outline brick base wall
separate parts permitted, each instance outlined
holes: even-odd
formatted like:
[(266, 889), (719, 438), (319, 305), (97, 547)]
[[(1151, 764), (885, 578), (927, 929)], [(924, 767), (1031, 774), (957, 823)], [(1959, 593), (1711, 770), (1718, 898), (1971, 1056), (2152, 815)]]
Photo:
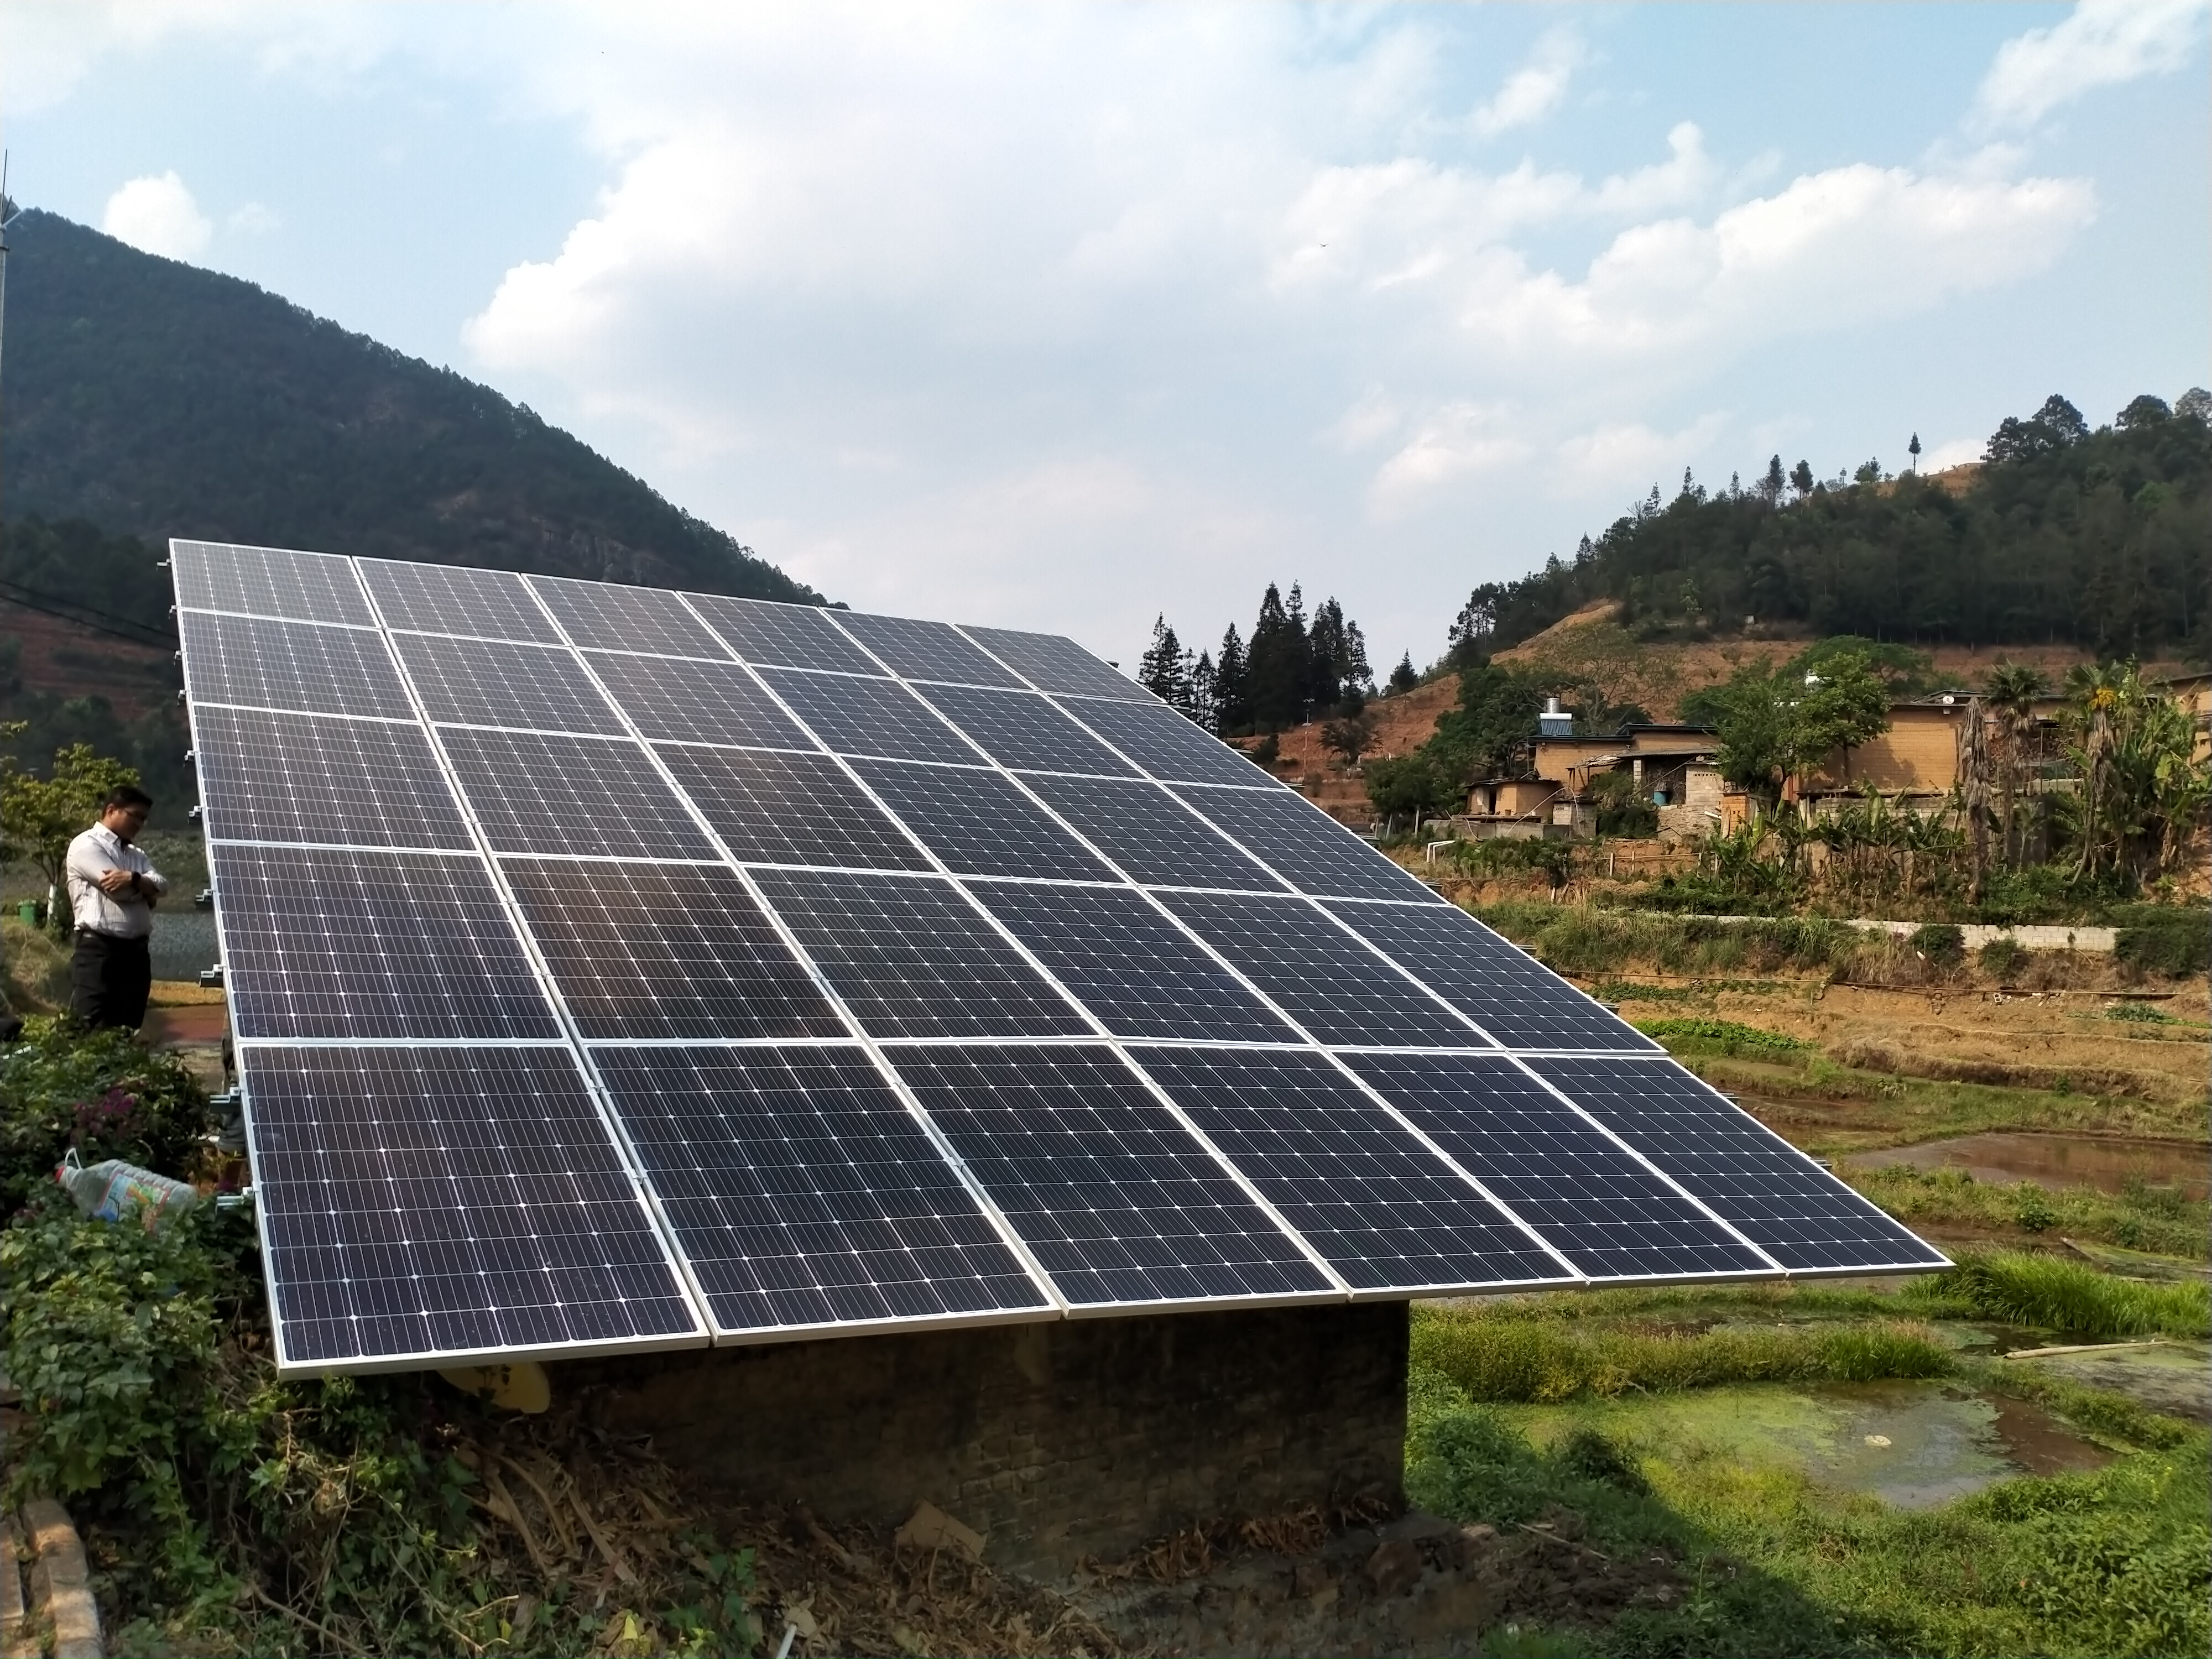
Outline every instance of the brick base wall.
[(1395, 1502), (1401, 1493), (1407, 1330), (1405, 1304), (1068, 1321), (959, 1332), (878, 1336), (572, 1363), (552, 1368), (556, 1395), (588, 1394), (592, 1419), (621, 1434), (649, 1434), (664, 1456), (735, 1498), (804, 1501), (825, 1519), (893, 1522), (925, 1498), (987, 1536), (987, 1558), (1000, 1567), (1048, 1579), (1066, 1577), (1086, 1555), (1109, 1559), (1194, 1520), (1261, 1515), (1380, 1486)]

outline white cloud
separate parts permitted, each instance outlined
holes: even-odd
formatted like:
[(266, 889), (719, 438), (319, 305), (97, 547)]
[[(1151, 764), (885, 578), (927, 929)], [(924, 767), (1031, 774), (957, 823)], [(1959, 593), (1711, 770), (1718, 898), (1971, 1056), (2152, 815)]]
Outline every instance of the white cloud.
[(1919, 470), (1924, 474), (1934, 474), (1963, 464), (1980, 461), (1986, 447), (1986, 438), (1956, 438), (1925, 448), (1919, 459)]
[(1570, 28), (1554, 28), (1538, 42), (1528, 64), (1510, 76), (1493, 98), (1473, 112), (1469, 124), (1479, 137), (1488, 137), (1539, 121), (1556, 109), (1565, 97), (1573, 72), (1586, 61), (1586, 50), (1579, 35)]
[(1377, 470), (1370, 493), (1370, 509), (1385, 519), (1409, 510), (1439, 489), (1475, 475), (1520, 464), (1529, 457), (1533, 447), (1516, 427), (1512, 410), (1503, 404), (1481, 404), (1460, 399), (1433, 410), (1408, 441)]
[[(1843, 164), (1790, 178), (1778, 158), (1800, 144), (1786, 118), (1721, 155), (1705, 134), (1740, 127), (1727, 103), (1668, 107), (1672, 89), (1597, 86), (1602, 58), (1563, 27), (1511, 70), (1469, 68), (1480, 21), (1440, 9), (859, 4), (714, 5), (209, 10), (203, 31), (258, 76), (341, 89), (368, 71), (486, 121), (561, 122), (600, 166), (601, 193), (560, 235), (528, 241), (462, 331), (476, 368), (803, 578), (858, 605), (1032, 625), (1079, 625), (1113, 656), (1133, 651), (1162, 603), (1180, 623), (1239, 614), (1271, 577), (1338, 591), (1382, 643), (1419, 640), (1467, 576), (1512, 574), (1561, 518), (1595, 526), (1659, 478), (1761, 464), (1777, 419), (1809, 423), (1817, 462), (1826, 423), (1791, 376), (1814, 341), (1853, 338), (2048, 268), (2097, 211), (2087, 179), (2035, 176), (2025, 146), (1993, 144), (1904, 168)], [(1606, 158), (1577, 170), (1536, 144), (1572, 108), (1577, 152)], [(1510, 167), (1483, 165), (1475, 137), (1526, 134), (1532, 153)], [(131, 10), (98, 50), (141, 51), (151, 14)], [(182, 185), (167, 247), (211, 234)], [(1756, 395), (1715, 383), (1747, 359), (1778, 371)], [(227, 238), (274, 226), (251, 205), (219, 217)], [(404, 128), (358, 147), (423, 143)]]
[(2033, 29), (2002, 44), (1979, 89), (1971, 124), (1984, 131), (2032, 125), (2051, 111), (2097, 88), (2179, 70), (2189, 63), (2203, 35), (2208, 12), (2207, 0), (2081, 0), (2073, 13), (2056, 27)]
[(1663, 433), (1642, 422), (1609, 422), (1561, 438), (1553, 447), (1548, 477), (1556, 493), (1570, 496), (1596, 495), (1612, 501), (1658, 482), (1664, 495), (1673, 494), (1668, 485), (1678, 468), (1692, 464), (1714, 445), (1728, 428), (1728, 416), (1711, 410), (1677, 432)]
[(144, 252), (186, 262), (204, 252), (212, 236), (212, 226), (174, 170), (132, 179), (115, 191), (106, 204), (100, 228), (107, 234)]
[(1687, 217), (1650, 221), (1623, 230), (1577, 283), (1504, 252), (1471, 275), (1462, 300), (1461, 325), (1470, 337), (1555, 373), (1563, 351), (1595, 362), (1650, 359), (1717, 349), (1737, 354), (1763, 342), (1919, 313), (1956, 296), (2017, 280), (2045, 267), (2095, 215), (2094, 193), (2087, 181), (2051, 179), (2010, 180), (1928, 175), (1856, 164), (1799, 177), (1777, 194), (1735, 205), (1703, 225)]
[(248, 202), (234, 210), (226, 219), (226, 228), (234, 232), (254, 235), (270, 234), (281, 227), (281, 216), (259, 202)]

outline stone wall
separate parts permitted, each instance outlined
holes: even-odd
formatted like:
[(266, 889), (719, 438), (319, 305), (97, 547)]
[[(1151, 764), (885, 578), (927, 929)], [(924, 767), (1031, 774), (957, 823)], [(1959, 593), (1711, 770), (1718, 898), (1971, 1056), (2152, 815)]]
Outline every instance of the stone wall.
[(1378, 1488), (1395, 1503), (1401, 1493), (1408, 1311), (1403, 1303), (1045, 1322), (966, 1331), (864, 1337), (579, 1362), (551, 1367), (556, 1396), (586, 1393), (592, 1419), (618, 1434), (649, 1434), (663, 1455), (735, 1498), (805, 1502), (823, 1519), (895, 1522), (926, 1498), (983, 1534), (993, 1565), (1048, 1579), (1066, 1577), (1086, 1555), (1108, 1560), (1195, 1520), (1262, 1515)]

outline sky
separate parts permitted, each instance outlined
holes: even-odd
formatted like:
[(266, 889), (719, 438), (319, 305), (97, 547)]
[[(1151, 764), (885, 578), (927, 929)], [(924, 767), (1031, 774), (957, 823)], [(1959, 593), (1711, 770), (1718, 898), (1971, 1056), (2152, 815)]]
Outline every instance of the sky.
[(1805, 459), (1824, 477), (1858, 465), (1971, 460), (1999, 421), (2062, 392), (2100, 423), (2136, 395), (2212, 383), (2212, 154), (2206, 0), (2076, 4), (1449, 6), (806, 4), (25, 4), (0, 2), (0, 125), (13, 195), (164, 255), (234, 275), (524, 402), (788, 571), (855, 607), (1062, 632), (1132, 667), (1159, 613), (1193, 646), (1249, 623), (1268, 580), (1342, 600), (1382, 673), (1403, 652), (1430, 661), (1469, 589), (1567, 556), (1645, 494)]

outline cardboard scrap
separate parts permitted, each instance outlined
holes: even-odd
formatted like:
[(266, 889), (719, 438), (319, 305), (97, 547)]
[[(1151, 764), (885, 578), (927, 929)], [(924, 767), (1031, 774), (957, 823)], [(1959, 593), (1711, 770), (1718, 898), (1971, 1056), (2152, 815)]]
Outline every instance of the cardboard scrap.
[(953, 1549), (972, 1561), (981, 1561), (984, 1542), (982, 1536), (924, 1499), (894, 1535), (897, 1546), (921, 1550)]

